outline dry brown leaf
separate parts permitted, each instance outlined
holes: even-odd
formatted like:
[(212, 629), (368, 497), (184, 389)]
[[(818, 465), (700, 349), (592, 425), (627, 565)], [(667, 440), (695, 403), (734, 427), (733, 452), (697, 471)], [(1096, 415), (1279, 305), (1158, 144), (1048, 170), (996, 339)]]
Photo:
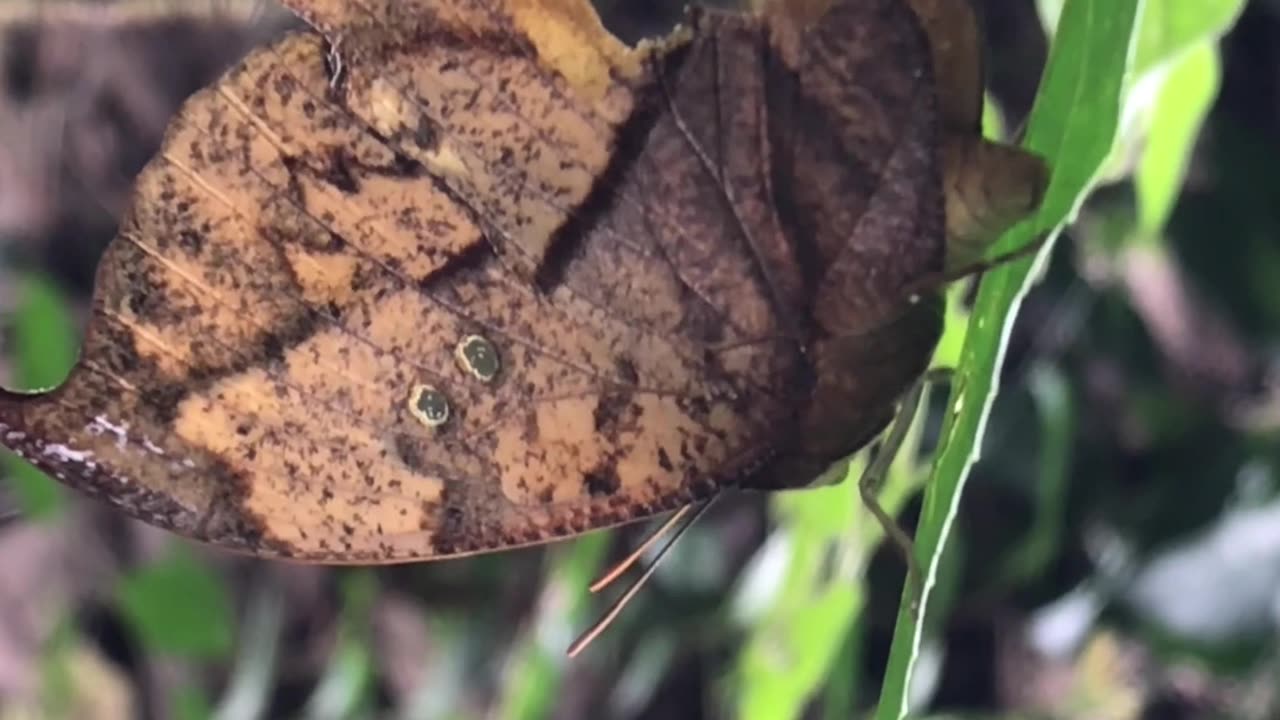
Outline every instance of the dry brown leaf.
[[(92, 324), (78, 368), (62, 388), (38, 395), (0, 394), (0, 439), (60, 479), (151, 523), (244, 552), (327, 562), (388, 562), (458, 555), (541, 542), (649, 516), (735, 488), (800, 486), (878, 434), (927, 364), (940, 331), (939, 294), (916, 297), (920, 282), (945, 270), (955, 186), (999, 153), (944, 154), (944, 144), (984, 147), (975, 132), (957, 132), (939, 115), (931, 49), (913, 9), (899, 0), (843, 0), (809, 15), (782, 2), (755, 16), (693, 10), (685, 27), (661, 42), (625, 47), (604, 30), (586, 0), (293, 0), (287, 4), (315, 27), (256, 52), (188, 104), (170, 127), (161, 152), (138, 178), (133, 206), (100, 266)], [(959, 194), (966, 221), (989, 230), (993, 209), (1030, 208), (1039, 190), (978, 174), (978, 191)], [(954, 156), (966, 159), (963, 173), (941, 165)]]

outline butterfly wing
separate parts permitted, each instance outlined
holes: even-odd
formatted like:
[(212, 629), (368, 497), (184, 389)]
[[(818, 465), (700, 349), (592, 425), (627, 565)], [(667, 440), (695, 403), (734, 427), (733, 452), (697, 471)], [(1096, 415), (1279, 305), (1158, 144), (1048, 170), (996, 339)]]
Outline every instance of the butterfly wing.
[(767, 114), (768, 35), (758, 19), (695, 15), (691, 34), (631, 52), (606, 39), (585, 2), (549, 0), (504, 3), (457, 0), (443, 4), (291, 2), (332, 39), (297, 33), (255, 53), (190, 101), (171, 125), (159, 154), (138, 177), (134, 203), (100, 265), (91, 325), (77, 369), (63, 386), (47, 394), (0, 394), (0, 439), (50, 473), (151, 523), (243, 552), (328, 562), (387, 562), (452, 556), (540, 542), (641, 518), (702, 498), (748, 475), (789, 446), (815, 380), (802, 346), (812, 332), (812, 288), (797, 261), (794, 232), (777, 217)]
[[(631, 277), (619, 263), (584, 284), (567, 265), (563, 279), (535, 277), (553, 241), (568, 244), (623, 241), (579, 224), (571, 237), (553, 238), (602, 173), (630, 99), (620, 82), (603, 87), (608, 98), (552, 72), (536, 44), (511, 23), (499, 32), (471, 26), (481, 37), (435, 35), (405, 46), (395, 34), (349, 35), (338, 79), (331, 49), (317, 34), (295, 34), (253, 55), (188, 103), (168, 131), (161, 153), (137, 179), (137, 198), (100, 265), (91, 326), (78, 367), (64, 386), (49, 394), (0, 397), (0, 438), (46, 470), (150, 522), (209, 541), (257, 553), (327, 561), (391, 561), (451, 555), (543, 541), (671, 509), (714, 490), (714, 480), (751, 461), (748, 442), (733, 381), (709, 377), (702, 349), (616, 310), (598, 290), (624, 286), (629, 297), (647, 296), (657, 318), (679, 315), (673, 281), (654, 269)], [(497, 372), (477, 373), (459, 346), (477, 337), (496, 354)], [(448, 421), (433, 426), (417, 406), (425, 387), (448, 409)], [(572, 31), (575, 20), (552, 13), (541, 19)]]

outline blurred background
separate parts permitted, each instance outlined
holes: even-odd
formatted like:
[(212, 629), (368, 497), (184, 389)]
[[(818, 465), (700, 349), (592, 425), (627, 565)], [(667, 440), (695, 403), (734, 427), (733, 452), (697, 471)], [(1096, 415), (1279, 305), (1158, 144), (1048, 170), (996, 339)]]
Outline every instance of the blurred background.
[[(1147, 718), (1280, 718), (1280, 443), (1280, 1), (1150, 0), (1147, 8), (1198, 7), (1211, 14), (1180, 51), (1136, 69), (1123, 134), (1103, 184), (1059, 243), (1044, 281), (1028, 297), (1011, 339), (1000, 394), (960, 512), (913, 691), (921, 707), (950, 717)], [(255, 561), (206, 549), (149, 529), (67, 493), (8, 455), (0, 459), (0, 718), (848, 718), (865, 712), (876, 701), (904, 570), (859, 509), (852, 484), (777, 496), (729, 497), (686, 535), (621, 619), (577, 662), (564, 659), (563, 647), (604, 608), (585, 586), (645, 534), (641, 526), (542, 548), (435, 564), (341, 570)], [(74, 360), (97, 257), (112, 236), (135, 176), (183, 99), (255, 46), (294, 25), (289, 15), (268, 2), (124, 0), (112, 3), (0, 1), (0, 381), (19, 388), (56, 385)], [(1059, 1), (983, 0), (994, 126), (1014, 136), (1032, 105)], [(894, 466), (885, 501), (912, 524), (943, 399), (936, 397), (907, 454)], [(662, 31), (679, 15), (681, 0), (599, 0), (609, 26), (628, 40)], [(954, 316), (962, 321), (968, 287), (956, 290)], [(954, 358), (962, 322), (939, 351)]]

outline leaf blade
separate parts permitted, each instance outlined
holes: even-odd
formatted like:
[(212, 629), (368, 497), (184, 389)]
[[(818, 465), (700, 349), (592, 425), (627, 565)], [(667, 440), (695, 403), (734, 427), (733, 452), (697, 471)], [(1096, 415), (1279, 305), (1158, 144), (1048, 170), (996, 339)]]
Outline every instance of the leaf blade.
[(926, 490), (915, 548), (925, 571), (925, 588), (917, 618), (911, 611), (912, 598), (905, 594), (899, 612), (876, 720), (907, 717), (911, 674), (923, 634), (929, 592), (934, 583), (969, 469), (978, 456), (980, 442), (997, 385), (995, 374), (1002, 363), (1012, 320), (1031, 282), (1034, 269), (1042, 265), (1058, 232), (1075, 214), (1110, 153), (1118, 131), (1127, 71), (1133, 59), (1137, 20), (1142, 0), (1070, 0), (1064, 5), (1040, 91), (1028, 125), (1025, 147), (1044, 156), (1054, 170), (1038, 215), (1009, 231), (991, 251), (995, 254), (1017, 248), (1046, 232), (1050, 237), (1035, 257), (1011, 263), (986, 275), (980, 289), (954, 381), (931, 482)]
[(1135, 174), (1139, 213), (1139, 228), (1144, 235), (1153, 239), (1162, 233), (1171, 216), (1183, 183), (1195, 141), (1219, 90), (1221, 70), (1217, 49), (1213, 42), (1205, 42), (1190, 51), (1172, 67), (1156, 100), (1148, 135), (1146, 147)]

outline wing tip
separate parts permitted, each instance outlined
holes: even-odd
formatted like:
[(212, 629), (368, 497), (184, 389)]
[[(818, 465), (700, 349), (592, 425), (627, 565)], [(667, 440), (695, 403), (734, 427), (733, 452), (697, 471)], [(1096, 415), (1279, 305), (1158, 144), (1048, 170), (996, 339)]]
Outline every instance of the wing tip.
[(33, 415), (32, 408), (49, 398), (56, 390), (23, 391), (10, 389), (0, 386), (0, 446), (7, 446), (13, 449), (24, 444), (31, 429)]

